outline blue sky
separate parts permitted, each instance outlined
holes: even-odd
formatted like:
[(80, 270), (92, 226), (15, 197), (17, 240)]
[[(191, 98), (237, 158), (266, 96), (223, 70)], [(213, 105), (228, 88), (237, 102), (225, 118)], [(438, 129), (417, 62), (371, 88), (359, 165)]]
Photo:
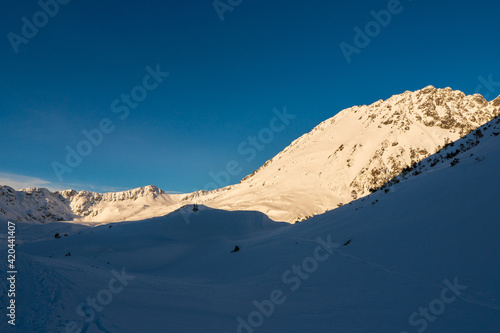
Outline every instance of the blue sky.
[[(484, 85), (484, 79), (500, 83), (499, 3), (494, 1), (452, 1), (401, 0), (399, 6), (393, 1), (304, 1), (220, 0), (218, 8), (232, 9), (218, 13), (212, 1), (72, 1), (60, 5), (54, 16), (36, 14), (42, 9), (37, 1), (5, 1), (1, 3), (0, 26), (3, 36), (0, 55), (0, 111), (2, 136), (0, 162), (0, 183), (17, 187), (44, 186), (54, 189), (69, 188), (103, 191), (127, 189), (152, 184), (170, 192), (184, 192), (237, 182), (320, 122), (353, 105), (368, 104), (408, 90), (417, 90), (431, 84), (441, 88), (449, 86), (472, 95), (478, 88), (491, 99), (500, 94), (499, 84)], [(367, 24), (375, 20), (372, 11), (378, 12), (393, 8), (390, 22), (371, 32), (370, 41), (351, 54), (349, 64), (340, 47), (341, 42), (355, 46), (356, 26), (364, 32)], [(69, 166), (66, 160), (68, 149), (89, 148), (83, 141), (90, 142), (81, 131), (99, 129), (103, 120), (107, 133), (95, 136), (90, 153)], [(24, 16), (30, 24), (38, 19), (38, 33), (26, 39), (23, 35)], [(280, 131), (272, 131), (270, 123), (284, 109), (295, 117), (273, 125)], [(141, 100), (130, 108), (120, 98), (133, 92)], [(259, 142), (252, 155), (249, 136), (259, 138), (259, 132), (266, 143)], [(158, 67), (166, 75), (156, 80), (149, 73)], [(232, 173), (225, 177), (229, 162)]]

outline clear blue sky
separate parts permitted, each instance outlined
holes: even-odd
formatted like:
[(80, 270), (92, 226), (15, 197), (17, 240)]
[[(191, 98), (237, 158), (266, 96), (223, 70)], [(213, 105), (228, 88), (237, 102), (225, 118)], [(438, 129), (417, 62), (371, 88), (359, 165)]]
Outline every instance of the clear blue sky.
[[(225, 170), (229, 161), (237, 162), (228, 183), (236, 183), (320, 122), (353, 105), (368, 104), (408, 90), (417, 90), (431, 84), (437, 87), (451, 87), (472, 95), (480, 83), (479, 76), (500, 82), (500, 4), (496, 1), (457, 1), (403, 0), (389, 23), (347, 62), (339, 46), (343, 41), (354, 46), (355, 26), (362, 28), (374, 19), (370, 12), (386, 9), (391, 1), (336, 1), (246, 0), (224, 13), (222, 22), (211, 1), (72, 1), (59, 7), (59, 12), (45, 22), (43, 14), (36, 16), (39, 32), (17, 45), (17, 54), (8, 36), (10, 32), (22, 37), (23, 15), (30, 21), (41, 8), (36, 1), (2, 1), (0, 15), (2, 38), (0, 57), (0, 106), (1, 126), (0, 183), (44, 186), (55, 189), (70, 188), (102, 191), (126, 189), (152, 184), (168, 191), (188, 192), (206, 187), (212, 180), (210, 174)], [(114, 130), (103, 136), (101, 144), (92, 147), (92, 152), (59, 178), (54, 170), (54, 162), (66, 165), (67, 146), (73, 149), (86, 138), (81, 131), (98, 128), (102, 119), (110, 119)], [(143, 83), (147, 65), (154, 69), (158, 63), (169, 75), (124, 117), (124, 111), (113, 113), (112, 103)], [(254, 155), (249, 153), (249, 138), (270, 127), (274, 108), (281, 110), (285, 107), (295, 117)], [(238, 151), (238, 146), (246, 142), (247, 155)], [(489, 99), (500, 94), (498, 84)], [(151, 87), (157, 84), (152, 78), (146, 82)], [(114, 109), (126, 105), (119, 100)], [(137, 87), (137, 95), (145, 90)]]

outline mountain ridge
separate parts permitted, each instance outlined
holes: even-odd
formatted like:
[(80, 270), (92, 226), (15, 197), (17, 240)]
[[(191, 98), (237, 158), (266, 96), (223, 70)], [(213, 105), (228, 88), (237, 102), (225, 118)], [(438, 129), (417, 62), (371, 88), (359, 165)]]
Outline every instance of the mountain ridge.
[[(19, 209), (20, 215), (8, 217), (16, 220), (46, 222), (52, 219), (60, 220), (71, 219), (81, 222), (106, 222), (130, 220), (165, 215), (185, 205), (200, 203), (213, 208), (231, 210), (258, 210), (277, 221), (296, 222), (338, 207), (369, 194), (397, 177), (405, 170), (434, 154), (500, 115), (500, 96), (488, 103), (480, 94), (468, 95), (450, 88), (438, 89), (430, 85), (414, 92), (408, 91), (368, 105), (355, 106), (345, 109), (314, 127), (311, 131), (299, 137), (274, 157), (236, 184), (212, 191), (198, 191), (193, 193), (170, 195), (155, 186), (150, 185), (126, 191), (105, 193), (69, 190), (52, 192), (39, 190), (40, 204), (29, 204), (42, 211), (23, 212)], [(9, 201), (7, 193), (12, 197), (12, 191), (0, 191), (0, 209)], [(0, 212), (0, 218), (7, 216), (4, 207)], [(21, 203), (23, 194), (19, 193)], [(61, 208), (61, 214), (56, 213)]]
[[(291, 222), (307, 218), (364, 196), (396, 176), (404, 169), (422, 160), (500, 114), (498, 104), (500, 97), (488, 103), (480, 94), (466, 95), (460, 91), (454, 91), (450, 88), (440, 89), (429, 86), (415, 92), (408, 91), (368, 105), (356, 106), (343, 110), (333, 117), (322, 122), (312, 130), (297, 139), (253, 173), (247, 176), (238, 184), (230, 186), (224, 192), (208, 193), (200, 201), (209, 206), (226, 209), (236, 209), (242, 205), (247, 209), (257, 209), (267, 214), (273, 219)], [(307, 197), (308, 203), (304, 203), (300, 196)], [(294, 180), (292, 186), (288, 186), (290, 178)]]

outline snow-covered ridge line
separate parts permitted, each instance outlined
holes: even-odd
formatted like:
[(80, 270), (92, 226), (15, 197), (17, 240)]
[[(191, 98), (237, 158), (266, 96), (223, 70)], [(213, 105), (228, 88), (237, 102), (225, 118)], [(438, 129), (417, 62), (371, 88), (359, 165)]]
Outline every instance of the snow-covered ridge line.
[(44, 223), (52, 221), (71, 220), (82, 222), (111, 222), (144, 219), (168, 214), (187, 204), (196, 203), (223, 210), (254, 210), (262, 212), (277, 221), (297, 222), (338, 207), (367, 195), (395, 179), (401, 173), (473, 131), (500, 115), (500, 96), (488, 103), (480, 94), (468, 95), (450, 88), (440, 89), (430, 86), (414, 92), (408, 91), (368, 105), (350, 107), (322, 122), (309, 132), (296, 139), (287, 147), (251, 174), (243, 178), (240, 183), (211, 191), (199, 191), (187, 194), (171, 195), (152, 185), (126, 191), (107, 193), (71, 190), (51, 192), (46, 189), (29, 189), (18, 191), (5, 187), (0, 189), (0, 219)]
[(44, 223), (56, 221), (63, 221), (78, 220), (90, 216), (96, 217), (105, 209), (107, 205), (120, 204), (128, 205), (141, 199), (153, 201), (170, 198), (167, 193), (155, 186), (150, 185), (126, 191), (105, 193), (99, 193), (87, 191), (77, 191), (73, 190), (57, 191), (50, 191), (45, 188), (28, 188), (17, 191), (8, 186), (0, 186), (0, 219), (7, 219), (19, 222), (31, 222)]
[(18, 222), (28, 222), (43, 223), (55, 221), (66, 221), (71, 220), (75, 217), (69, 205), (61, 194), (57, 192), (52, 192), (45, 188), (29, 188), (17, 191), (8, 186), (0, 186), (0, 220), (8, 220)]
[[(339, 112), (338, 114), (322, 122), (316, 126), (309, 132), (304, 134), (295, 140), (282, 151), (272, 158), (267, 161), (260, 167), (252, 173), (243, 178), (241, 182), (245, 181), (253, 176), (294, 147), (299, 145), (317, 132), (326, 130), (330, 126), (341, 120), (347, 115), (351, 113), (357, 113), (364, 110), (374, 119), (383, 112), (379, 109), (387, 107), (391, 109), (390, 103), (397, 105), (408, 103), (411, 105), (415, 99), (419, 99), (423, 97), (430, 97), (426, 102), (421, 104), (416, 111), (412, 106), (403, 111), (407, 114), (412, 114), (417, 122), (421, 122), (430, 127), (435, 126), (446, 129), (457, 129), (461, 136), (468, 134), (476, 128), (497, 116), (500, 111), (493, 109), (493, 113), (472, 112), (472, 118), (468, 119), (460, 116), (459, 112), (442, 114), (435, 112), (436, 108), (443, 105), (447, 102), (464, 100), (464, 102), (457, 103), (458, 109), (464, 108), (466, 110), (469, 105), (475, 110), (477, 104), (480, 110), (488, 106), (495, 107), (500, 106), (500, 96), (488, 103), (481, 94), (476, 94), (468, 96), (459, 90), (454, 91), (449, 87), (442, 89), (438, 89), (431, 85), (415, 92), (406, 91), (402, 94), (393, 96), (386, 100), (379, 100), (369, 105), (352, 106)], [(392, 124), (395, 120), (383, 114), (382, 119), (385, 119), (384, 125)], [(400, 116), (396, 111), (391, 117)], [(406, 119), (405, 114), (401, 118)]]
[(167, 193), (152, 184), (147, 186), (125, 191), (117, 192), (100, 193), (87, 191), (78, 191), (72, 190), (58, 191), (55, 193), (59, 193), (64, 197), (70, 201), (71, 201), (79, 197), (91, 198), (96, 201), (109, 201), (107, 202), (130, 200), (135, 200), (140, 197), (146, 196), (150, 196), (154, 198), (161, 194), (165, 194)]
[(274, 220), (292, 222), (302, 220), (369, 194), (370, 190), (378, 188), (398, 175), (406, 168), (430, 156), (446, 145), (468, 134), (500, 114), (500, 96), (491, 102), (486, 101), (480, 94), (468, 95), (450, 88), (439, 89), (429, 86), (414, 92), (408, 91), (368, 105), (350, 107), (321, 123), (312, 130), (295, 140), (286, 148), (236, 185), (218, 195), (208, 194), (198, 199), (210, 207), (232, 210), (243, 209), (258, 210), (267, 214)]

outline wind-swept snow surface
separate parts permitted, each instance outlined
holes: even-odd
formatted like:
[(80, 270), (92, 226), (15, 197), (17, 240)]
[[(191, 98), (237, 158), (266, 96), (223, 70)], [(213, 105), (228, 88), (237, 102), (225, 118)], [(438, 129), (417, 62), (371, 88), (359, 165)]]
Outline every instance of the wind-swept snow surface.
[[(493, 125), (483, 135), (481, 143), (455, 155), (459, 164), (444, 162), (404, 181), (331, 211), (295, 225), (276, 224), (259, 212), (227, 212), (202, 206), (195, 212), (188, 206), (165, 217), (73, 230), (66, 224), (26, 225), (17, 238), (28, 240), (17, 247), (19, 271), (17, 330), (24, 332), (65, 332), (66, 326), (76, 332), (378, 332), (472, 332), (500, 332), (500, 269), (498, 264), (500, 227), (497, 201), (499, 188), (500, 140)], [(0, 323), (1, 332), (8, 330), (5, 318)], [(58, 239), (50, 235), (55, 232), (69, 234)]]

